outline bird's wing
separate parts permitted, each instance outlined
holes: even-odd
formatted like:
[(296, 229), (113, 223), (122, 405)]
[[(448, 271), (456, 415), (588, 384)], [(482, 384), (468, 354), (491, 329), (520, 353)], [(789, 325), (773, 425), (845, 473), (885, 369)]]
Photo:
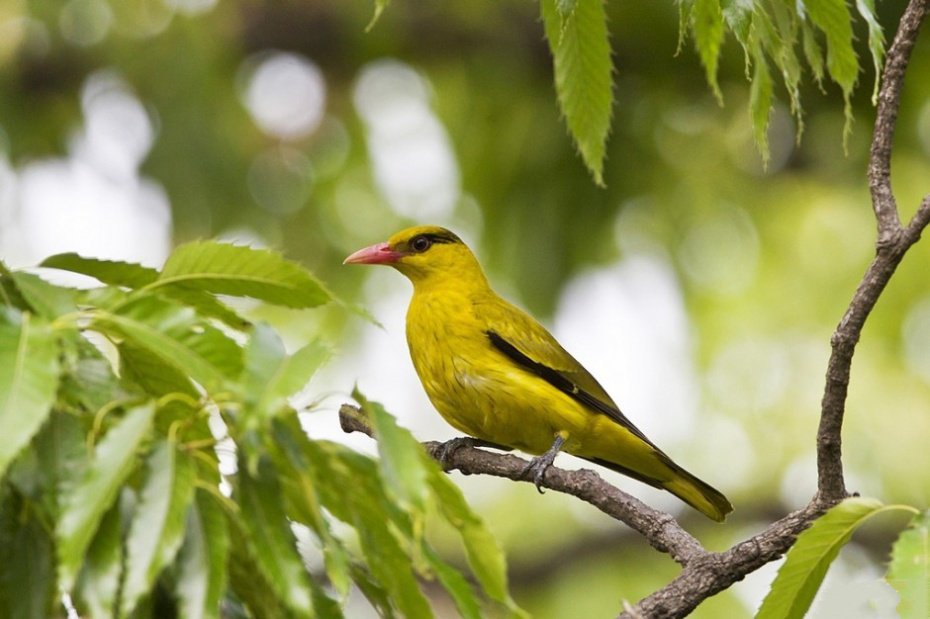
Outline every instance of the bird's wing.
[(486, 327), (485, 334), (492, 346), (521, 368), (543, 379), (551, 385), (590, 409), (607, 416), (653, 447), (658, 449), (620, 410), (596, 379), (573, 357), (556, 340), (541, 324), (524, 312), (500, 299), (480, 309)]

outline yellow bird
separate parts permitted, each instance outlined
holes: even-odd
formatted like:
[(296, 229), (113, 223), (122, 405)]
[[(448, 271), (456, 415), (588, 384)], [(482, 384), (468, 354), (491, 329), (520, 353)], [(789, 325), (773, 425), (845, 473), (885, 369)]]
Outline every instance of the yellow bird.
[(494, 293), (474, 254), (452, 231), (436, 226), (418, 226), (398, 232), (386, 242), (361, 249), (345, 259), (345, 263), (391, 265), (412, 281), (415, 290), (407, 312), (406, 333), (413, 364), (430, 400), (447, 422), (476, 440), (474, 444), (518, 449), (537, 456), (528, 466), (524, 476), (532, 474), (537, 488), (560, 449), (669, 492), (717, 522), (733, 509), (724, 495), (679, 466), (631, 423), (597, 381), (538, 321)]

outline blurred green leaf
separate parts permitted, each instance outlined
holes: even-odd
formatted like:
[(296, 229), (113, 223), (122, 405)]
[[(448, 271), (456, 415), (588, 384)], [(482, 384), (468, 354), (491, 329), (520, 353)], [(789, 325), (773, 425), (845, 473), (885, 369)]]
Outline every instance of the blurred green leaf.
[(90, 617), (118, 617), (118, 611), (116, 607), (123, 570), (123, 562), (124, 558), (121, 519), (121, 503), (117, 501), (107, 511), (103, 517), (87, 553), (76, 584), (74, 599), (76, 606)]
[(152, 283), (150, 287), (179, 286), (206, 290), (214, 293), (251, 297), (270, 303), (293, 308), (305, 308), (314, 307), (332, 300), (331, 295), (311, 273), (295, 262), (290, 261), (273, 251), (208, 241), (199, 241), (178, 246), (169, 257), (157, 282)]
[(0, 567), (0, 617), (7, 619), (45, 619), (55, 615), (54, 610), (58, 604), (59, 594), (57, 590), (54, 568), (54, 547), (48, 533), (27, 502), (4, 485), (0, 485)]
[(884, 44), (884, 37), (881, 26), (878, 22), (875, 13), (875, 9), (874, 0), (856, 0), (856, 6), (860, 16), (867, 22), (869, 33), (869, 47), (873, 62), (873, 66), (875, 74), (873, 85), (872, 104), (877, 106), (878, 95), (881, 79), (881, 73), (885, 51)]
[(69, 271), (93, 277), (106, 284), (137, 289), (154, 282), (158, 276), (158, 270), (133, 263), (84, 257), (74, 253), (62, 253), (47, 258), (38, 266)]
[(813, 27), (806, 20), (801, 20), (802, 38), (803, 51), (807, 62), (811, 70), (816, 83), (822, 88), (822, 84), (824, 77), (824, 63), (823, 52), (817, 40)]
[(175, 588), (179, 602), (179, 616), (191, 619), (220, 619), (220, 605), (227, 583), (227, 559), (229, 552), (229, 539), (226, 519), (215, 499), (203, 490), (197, 490), (194, 503), (188, 513), (185, 537), (178, 559), (178, 574)]
[(449, 593), (455, 604), (460, 616), (466, 619), (480, 619), (482, 615), (481, 608), (471, 586), (462, 574), (442, 561), (435, 551), (426, 546), (424, 553), (432, 569), (442, 585)]
[(235, 342), (216, 328), (199, 319), (192, 309), (183, 307), (153, 296), (146, 296), (138, 298), (119, 309), (119, 313), (107, 312), (98, 309), (93, 315), (92, 327), (116, 339), (128, 338), (134, 346), (144, 349), (151, 355), (146, 365), (148, 373), (155, 371), (153, 359), (188, 375), (210, 392), (222, 388), (226, 381), (237, 378), (242, 368), (242, 350)]
[(370, 31), (375, 25), (390, 2), (390, 0), (374, 0), (374, 11), (373, 15), (371, 19), (366, 27), (366, 32)]
[(696, 46), (703, 65), (705, 69), (707, 81), (718, 101), (722, 102), (722, 94), (717, 79), (717, 74), (720, 51), (724, 38), (724, 20), (719, 0), (694, 0), (692, 11), (692, 24)]
[(356, 387), (351, 395), (359, 404), (370, 420), (375, 434), (380, 458), (379, 471), (384, 484), (393, 493), (410, 515), (414, 522), (414, 534), (421, 534), (425, 515), (429, 488), (427, 482), (431, 469), (440, 472), (438, 464), (424, 457), (423, 447), (408, 431), (399, 427), (393, 417), (385, 411), (380, 403), (369, 401)]
[(872, 517), (879, 513), (891, 511), (913, 511), (913, 508), (895, 505), (885, 505), (874, 498), (848, 498), (832, 508), (814, 522), (811, 527), (801, 533), (789, 552), (757, 614), (755, 619), (802, 619), (810, 606), (823, 580), (830, 565), (855, 531)]
[(18, 290), (36, 313), (46, 319), (51, 321), (63, 315), (76, 311), (75, 290), (54, 285), (31, 273), (17, 272), (12, 274), (12, 278)]
[(563, 13), (556, 0), (541, 0), (542, 15), (546, 35), (553, 58), (556, 92), (561, 110), (573, 139), (596, 183), (603, 187), (603, 166), (613, 107), (612, 62), (603, 0), (578, 0), (571, 12)]
[(482, 587), (493, 600), (503, 603), (515, 614), (524, 614), (512, 599), (508, 590), (506, 560), (502, 549), (481, 518), (471, 509), (460, 490), (445, 473), (441, 472), (430, 477), (430, 484), (444, 518), (457, 529), (462, 540), (469, 565)]
[(0, 428), (4, 428), (0, 435), (0, 480), (11, 462), (39, 430), (50, 411), (55, 398), (58, 381), (58, 349), (53, 333), (42, 320), (28, 313), (21, 314), (11, 309), (0, 312)]
[(308, 344), (291, 355), (286, 354), (283, 344), (277, 334), (266, 324), (257, 324), (252, 332), (245, 354), (245, 366), (240, 383), (244, 400), (249, 403), (249, 408), (260, 418), (266, 419), (275, 416), (287, 403), (288, 398), (302, 390), (316, 371), (330, 356), (329, 350), (318, 342)]
[(147, 474), (126, 541), (126, 570), (120, 595), (121, 617), (130, 615), (137, 603), (152, 587), (161, 570), (172, 561), (184, 537), (187, 512), (193, 496), (194, 486), (194, 468), (189, 456), (179, 451), (173, 442), (161, 439), (151, 450), (146, 462)]
[(266, 458), (258, 458), (256, 472), (249, 471), (245, 456), (240, 453), (237, 492), (234, 497), (240, 503), (243, 523), (248, 533), (251, 554), (277, 596), (297, 616), (312, 616), (312, 607), (310, 580), (296, 548), (296, 541), (285, 513), (277, 474)]
[(231, 518), (227, 520), (230, 539), (228, 563), (229, 569), (229, 581), (233, 595), (246, 605), (251, 612), (249, 616), (264, 618), (289, 617), (295, 616), (284, 604), (277, 594), (278, 586), (268, 580), (267, 574), (258, 563), (252, 553), (252, 548), (242, 527), (243, 523), (241, 518)]
[(155, 405), (149, 402), (130, 409), (107, 433), (96, 447), (92, 461), (79, 482), (67, 491), (63, 499), (62, 514), (55, 531), (58, 544), (58, 570), (61, 587), (65, 591), (71, 591), (87, 550), (103, 516), (113, 503), (122, 484), (136, 467), (136, 450), (147, 433), (155, 413)]
[(389, 505), (376, 463), (372, 459), (356, 453), (341, 445), (327, 442), (304, 440), (301, 446), (308, 463), (306, 469), (312, 473), (323, 504), (335, 517), (353, 526), (358, 533), (359, 542), (372, 577), (387, 593), (392, 603), (403, 617), (431, 617), (432, 613), (427, 600), (420, 589), (408, 554), (396, 536), (397, 530), (410, 527), (397, 520), (404, 517), (404, 511), (389, 509)]
[(891, 557), (891, 562), (886, 579), (898, 592), (900, 599), (897, 609), (900, 617), (904, 619), (919, 619), (930, 617), (930, 511), (926, 511), (914, 517), (907, 529), (903, 531), (894, 544)]
[(768, 129), (773, 97), (773, 83), (767, 62), (761, 50), (755, 60), (755, 66), (750, 93), (750, 108), (755, 141), (765, 163), (769, 160), (770, 154), (768, 142)]

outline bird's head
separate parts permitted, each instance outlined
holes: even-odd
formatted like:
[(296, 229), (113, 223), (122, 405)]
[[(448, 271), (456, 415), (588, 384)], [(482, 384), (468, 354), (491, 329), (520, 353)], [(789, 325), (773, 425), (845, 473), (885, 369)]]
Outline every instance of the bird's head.
[(485, 280), (482, 269), (470, 250), (457, 235), (447, 229), (437, 226), (418, 226), (403, 230), (391, 236), (387, 241), (367, 247), (353, 253), (344, 260), (344, 264), (380, 264), (392, 266), (406, 276), (416, 285), (427, 282), (450, 281), (469, 279)]

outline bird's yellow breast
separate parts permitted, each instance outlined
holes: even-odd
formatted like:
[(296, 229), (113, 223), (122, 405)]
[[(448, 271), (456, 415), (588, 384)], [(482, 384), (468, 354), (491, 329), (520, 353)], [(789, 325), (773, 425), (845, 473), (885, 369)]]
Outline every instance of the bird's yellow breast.
[(432, 291), (416, 290), (408, 310), (407, 321), (407, 339), (413, 363), (428, 396), (438, 411), (452, 426), (471, 436), (533, 453), (542, 453), (550, 446), (556, 433), (566, 433), (569, 438), (568, 448), (588, 433), (595, 417), (566, 395), (559, 392), (543, 380), (516, 366), (491, 344), (486, 332), (488, 327), (475, 310), (484, 300), (471, 297), (466, 292), (445, 289)]

